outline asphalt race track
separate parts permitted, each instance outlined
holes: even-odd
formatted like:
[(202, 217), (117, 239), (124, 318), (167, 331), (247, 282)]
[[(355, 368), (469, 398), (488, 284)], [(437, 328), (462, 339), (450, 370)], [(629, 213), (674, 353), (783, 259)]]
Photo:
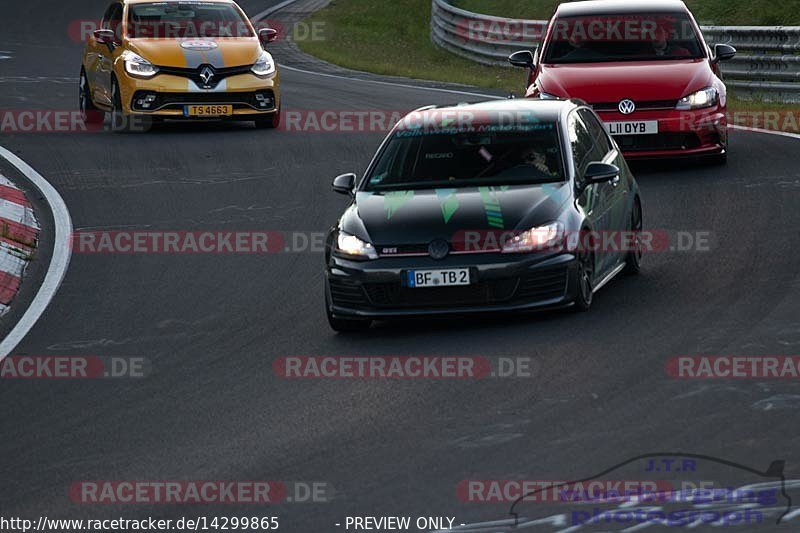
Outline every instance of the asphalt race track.
[[(797, 381), (733, 382), (678, 381), (665, 376), (665, 362), (675, 355), (797, 355), (800, 348), (800, 200), (799, 139), (735, 130), (727, 167), (677, 164), (635, 168), (642, 192), (646, 228), (712, 232), (712, 250), (649, 254), (641, 277), (620, 277), (598, 293), (592, 312), (379, 323), (365, 335), (338, 336), (328, 328), (323, 307), (323, 255), (315, 252), (250, 255), (74, 255), (63, 286), (39, 322), (14, 353), (144, 357), (153, 367), (147, 379), (76, 381), (21, 380), (0, 382), (0, 507), (4, 515), (80, 518), (114, 516), (279, 515), (282, 530), (305, 533), (337, 531), (347, 515), (456, 516), (459, 524), (507, 517), (507, 505), (461, 503), (455, 493), (460, 480), (500, 478), (577, 479), (644, 452), (683, 451), (711, 455), (763, 468), (776, 459), (786, 459), (786, 479), (800, 479), (800, 388)], [(67, 202), (76, 230), (152, 229), (323, 232), (337, 219), (347, 200), (329, 190), (331, 179), (340, 172), (363, 171), (382, 137), (379, 133), (327, 133), (254, 130), (246, 124), (200, 126), (169, 125), (141, 135), (30, 133), (2, 135), (0, 145), (12, 150), (50, 181)], [(106, 4), (98, 0), (31, 0), (6, 4), (0, 50), (11, 51), (11, 59), (0, 60), (0, 109), (75, 109), (81, 45), (68, 39), (68, 21), (98, 18)], [(238, 507), (76, 505), (67, 492), (75, 480), (282, 480), (326, 483), (336, 491), (331, 503), (280, 504), (269, 510)], [(535, 377), (473, 381), (285, 380), (273, 374), (273, 360), (286, 355), (418, 355), (533, 356)], [(284, 110), (402, 110), (469, 99), (466, 95), (343, 80), (283, 70)], [(241, 3), (251, 16), (271, 4), (252, 0)]]

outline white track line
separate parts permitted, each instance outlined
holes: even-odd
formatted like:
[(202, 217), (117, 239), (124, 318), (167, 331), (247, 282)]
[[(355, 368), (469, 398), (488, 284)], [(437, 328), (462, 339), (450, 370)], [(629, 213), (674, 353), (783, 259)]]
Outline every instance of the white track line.
[[(323, 77), (383, 85), (427, 91), (474, 96), (491, 99), (498, 99), (503, 97), (492, 95), (456, 90), (420, 86), (408, 84), (398, 83), (376, 80), (361, 79), (331, 74), (320, 73), (289, 66), (284, 64), (279, 64), (280, 68), (293, 71)], [(299, 0), (286, 0), (272, 7), (266, 9), (251, 18), (253, 22), (257, 22), (286, 7), (297, 2)]]
[(425, 91), (467, 95), (490, 99), (503, 99), (504, 97), (500, 96), (464, 91), (447, 89), (421, 86), (383, 81), (356, 78), (316, 72), (310, 71), (289, 66), (283, 64), (279, 64), (280, 68), (302, 73), (331, 78), (346, 80), (350, 82), (354, 81), (382, 85), (420, 90)]
[(55, 231), (54, 248), (49, 267), (41, 287), (22, 317), (6, 337), (0, 344), (0, 362), (10, 354), (33, 327), (53, 298), (65, 276), (71, 257), (70, 241), (72, 232), (72, 223), (70, 215), (65, 203), (59, 194), (47, 180), (26, 163), (10, 151), (0, 146), (0, 156), (5, 159), (30, 180), (44, 197), (53, 214)]
[(254, 16), (251, 20), (254, 22), (258, 22), (262, 19), (281, 9), (282, 9), (298, 1), (299, 0), (285, 0), (285, 1), (266, 9)]
[(771, 130), (734, 125), (729, 125), (730, 128), (735, 129), (759, 133), (781, 136), (796, 139), (800, 139), (800, 134)]

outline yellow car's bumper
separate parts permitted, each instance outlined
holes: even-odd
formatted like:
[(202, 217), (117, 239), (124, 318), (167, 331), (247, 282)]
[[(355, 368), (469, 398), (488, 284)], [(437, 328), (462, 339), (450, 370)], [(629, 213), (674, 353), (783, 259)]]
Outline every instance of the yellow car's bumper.
[(277, 72), (269, 78), (262, 78), (250, 73), (237, 74), (226, 77), (212, 90), (203, 90), (187, 76), (160, 73), (149, 79), (133, 78), (123, 71), (116, 71), (116, 77), (118, 81), (123, 113), (129, 115), (153, 116), (168, 118), (188, 118), (185, 113), (186, 106), (207, 104), (216, 105), (233, 105), (232, 115), (226, 118), (254, 118), (274, 113), (280, 109), (281, 100), (279, 76)]

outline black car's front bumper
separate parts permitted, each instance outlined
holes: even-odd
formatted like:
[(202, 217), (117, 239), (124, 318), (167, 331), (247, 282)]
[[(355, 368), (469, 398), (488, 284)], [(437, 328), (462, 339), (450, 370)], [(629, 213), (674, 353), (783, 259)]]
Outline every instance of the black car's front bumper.
[[(453, 255), (441, 261), (427, 257), (385, 258), (369, 261), (354, 261), (334, 256), (330, 259), (326, 274), (326, 294), (331, 313), (338, 318), (386, 318), (425, 315), (454, 315), (472, 313), (521, 310), (568, 306), (574, 301), (578, 288), (576, 255), (569, 253), (551, 255), (529, 254), (494, 254)], [(470, 268), (473, 283), (466, 286), (427, 288), (411, 288), (404, 286), (405, 272), (409, 270)]]

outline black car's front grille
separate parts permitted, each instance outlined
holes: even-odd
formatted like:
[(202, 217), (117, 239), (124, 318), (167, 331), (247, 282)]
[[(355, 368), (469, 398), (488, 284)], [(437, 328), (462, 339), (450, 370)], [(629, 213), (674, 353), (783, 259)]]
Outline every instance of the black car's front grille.
[(511, 304), (523, 304), (541, 302), (563, 297), (566, 292), (568, 280), (568, 266), (535, 271), (516, 277), (482, 281), (469, 285), (448, 287), (411, 288), (403, 286), (399, 282), (385, 283), (358, 283), (330, 278), (330, 289), (334, 305), (348, 308), (365, 309), (440, 308)]
[(452, 287), (414, 288), (403, 287), (396, 283), (365, 284), (365, 288), (373, 304), (377, 306), (406, 307), (432, 307), (470, 305), (491, 304), (506, 301), (512, 298), (517, 284), (517, 278), (481, 282), (469, 285)]
[[(638, 111), (644, 111), (661, 110), (674, 109), (678, 102), (678, 100), (655, 100), (651, 101), (647, 101), (635, 102), (637, 112)], [(588, 104), (597, 112), (619, 112), (619, 102), (603, 102), (599, 103), (594, 103)]]
[[(237, 75), (246, 74), (251, 72), (252, 65), (218, 68), (208, 65), (202, 65), (197, 68), (187, 68), (158, 66), (158, 70), (159, 74), (165, 74), (188, 78), (194, 82), (199, 88), (211, 89), (215, 88), (225, 78)], [(209, 75), (212, 77), (204, 79), (203, 75)]]
[(331, 278), (329, 283), (333, 304), (338, 306), (349, 307), (363, 307), (369, 305), (361, 285)]
[(566, 267), (539, 271), (521, 277), (514, 299), (525, 300), (539, 300), (543, 301), (564, 296), (566, 291), (568, 271)]
[(699, 147), (701, 143), (699, 137), (693, 133), (668, 133), (646, 135), (623, 135), (614, 137), (620, 148), (624, 151), (630, 152), (635, 151), (664, 150), (685, 150)]
[(174, 109), (181, 110), (184, 105), (203, 104), (228, 104), (233, 105), (234, 110), (241, 109), (252, 109), (262, 111), (269, 111), (275, 108), (275, 99), (274, 94), (270, 89), (252, 92), (215, 92), (197, 93), (183, 92), (177, 93), (146, 91), (137, 91), (132, 98), (132, 108), (137, 111), (157, 111), (165, 109)]

